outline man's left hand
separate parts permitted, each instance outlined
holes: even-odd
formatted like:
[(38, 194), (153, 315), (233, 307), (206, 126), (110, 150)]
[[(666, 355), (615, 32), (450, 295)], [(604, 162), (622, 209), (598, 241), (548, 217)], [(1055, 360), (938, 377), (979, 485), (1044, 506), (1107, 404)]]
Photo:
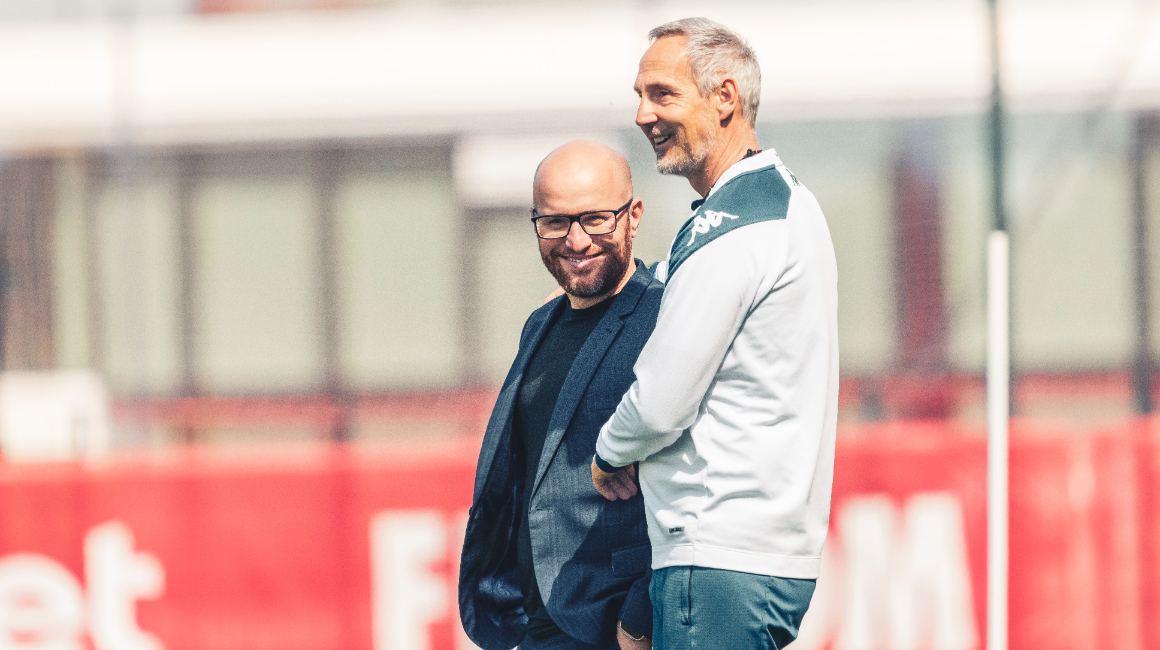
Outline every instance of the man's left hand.
[(622, 625), (618, 621), (617, 630), (617, 638), (619, 646), (622, 650), (651, 650), (652, 646), (650, 638), (645, 637), (639, 640), (634, 639), (627, 634), (623, 629)]
[(612, 473), (605, 472), (597, 465), (594, 457), (591, 466), (593, 483), (598, 492), (608, 500), (629, 499), (637, 494), (638, 488), (634, 481), (636, 470), (632, 464)]

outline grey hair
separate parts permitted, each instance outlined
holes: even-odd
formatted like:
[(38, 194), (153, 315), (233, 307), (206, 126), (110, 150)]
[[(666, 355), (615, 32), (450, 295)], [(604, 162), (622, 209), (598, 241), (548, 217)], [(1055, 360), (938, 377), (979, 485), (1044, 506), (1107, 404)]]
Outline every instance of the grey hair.
[(721, 24), (706, 18), (694, 17), (666, 23), (651, 30), (648, 35), (650, 42), (669, 36), (682, 36), (688, 39), (684, 50), (689, 60), (692, 76), (702, 97), (708, 97), (730, 75), (737, 81), (741, 115), (751, 126), (755, 125), (760, 99), (761, 71), (755, 52), (746, 40), (740, 35)]

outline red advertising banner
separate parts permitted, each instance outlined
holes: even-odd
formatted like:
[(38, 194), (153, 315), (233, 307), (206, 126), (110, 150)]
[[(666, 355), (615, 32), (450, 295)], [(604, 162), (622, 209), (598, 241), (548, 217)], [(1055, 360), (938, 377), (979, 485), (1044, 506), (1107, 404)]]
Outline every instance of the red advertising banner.
[[(199, 449), (160, 459), (120, 459), (103, 464), (0, 467), (0, 648), (71, 650), (326, 650), (464, 650), (473, 648), (456, 622), (456, 565), (471, 491), (478, 441), (369, 451), (337, 445), (225, 455)], [(985, 639), (985, 442), (981, 435), (936, 424), (910, 423), (846, 429), (839, 444), (831, 525), (822, 580), (796, 650), (973, 650)], [(1160, 584), (1157, 568), (1156, 453), (1151, 424), (1087, 436), (1015, 427), (1012, 452), (1011, 555), (1011, 647), (1015, 649), (1114, 647), (1152, 649), (1160, 616), (1151, 585)]]

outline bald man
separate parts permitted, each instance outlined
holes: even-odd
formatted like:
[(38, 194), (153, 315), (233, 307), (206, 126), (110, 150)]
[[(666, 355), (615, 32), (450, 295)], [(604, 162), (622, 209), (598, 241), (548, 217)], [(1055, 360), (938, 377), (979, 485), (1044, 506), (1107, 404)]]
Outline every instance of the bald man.
[(643, 213), (642, 200), (634, 197), (628, 164), (620, 154), (598, 143), (575, 140), (555, 150), (542, 161), (534, 177), (530, 237), (535, 237), (544, 265), (565, 292), (532, 313), (523, 327), (519, 348), (490, 417), (479, 458), (472, 505), (463, 550), (459, 587), (460, 618), (470, 638), (485, 650), (604, 650), (649, 648), (653, 612), (648, 595), (651, 553), (642, 498), (607, 501), (593, 487), (589, 467), (600, 425), (610, 417), (634, 378), (633, 364), (654, 328), (663, 287), (632, 254), (632, 243)]

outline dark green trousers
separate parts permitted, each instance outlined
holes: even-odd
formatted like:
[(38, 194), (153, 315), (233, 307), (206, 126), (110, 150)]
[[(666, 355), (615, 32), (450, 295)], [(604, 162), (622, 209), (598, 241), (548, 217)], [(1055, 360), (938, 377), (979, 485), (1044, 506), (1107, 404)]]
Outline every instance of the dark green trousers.
[(780, 650), (797, 637), (800, 625), (812, 597), (816, 581), (784, 578), (709, 568), (682, 566), (653, 570), (650, 592), (654, 611), (653, 650)]

